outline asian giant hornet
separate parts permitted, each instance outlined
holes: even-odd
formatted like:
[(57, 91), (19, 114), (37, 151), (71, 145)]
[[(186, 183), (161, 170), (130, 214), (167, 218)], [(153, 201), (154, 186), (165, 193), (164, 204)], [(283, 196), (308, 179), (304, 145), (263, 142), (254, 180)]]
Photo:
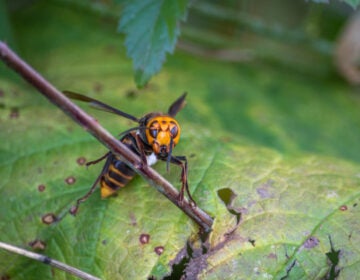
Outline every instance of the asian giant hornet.
[[(195, 206), (196, 204), (191, 195), (189, 190), (187, 177), (188, 171), (187, 160), (185, 156), (176, 156), (172, 155), (173, 148), (179, 143), (181, 129), (178, 123), (174, 118), (179, 111), (184, 107), (185, 101), (186, 93), (179, 97), (169, 108), (167, 114), (156, 112), (149, 113), (140, 118), (133, 116), (99, 101), (81, 94), (69, 91), (62, 92), (70, 98), (86, 102), (95, 108), (119, 115), (138, 123), (139, 125), (120, 134), (121, 136), (119, 140), (132, 151), (139, 156), (145, 165), (153, 165), (158, 159), (167, 162), (167, 170), (169, 170), (169, 164), (172, 163), (182, 167), (181, 180), (182, 184), (178, 199), (179, 204), (183, 202), (185, 190), (189, 197), (191, 204)], [(80, 203), (84, 202), (94, 191), (100, 181), (101, 197), (104, 198), (109, 197), (125, 186), (137, 173), (116, 155), (109, 151), (103, 156), (96, 160), (88, 162), (87, 166), (94, 164), (106, 159), (105, 164), (101, 172), (88, 192), (82, 197), (78, 199), (76, 204), (71, 210), (71, 214), (76, 214)]]

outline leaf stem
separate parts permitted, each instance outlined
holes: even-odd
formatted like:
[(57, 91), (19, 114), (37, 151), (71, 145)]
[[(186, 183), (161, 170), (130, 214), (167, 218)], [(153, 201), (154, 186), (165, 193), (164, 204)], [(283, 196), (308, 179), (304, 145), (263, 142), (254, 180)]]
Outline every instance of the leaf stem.
[(148, 166), (143, 166), (139, 157), (128, 149), (125, 145), (115, 138), (107, 131), (92, 117), (86, 113), (58, 90), (50, 83), (17, 55), (4, 43), (0, 41), (0, 57), (8, 66), (14, 70), (26, 80), (54, 104), (62, 110), (77, 123), (90, 133), (109, 149), (113, 153), (118, 155), (139, 174), (191, 218), (206, 232), (210, 232), (213, 221), (210, 216), (198, 207), (193, 207), (186, 198), (181, 205), (178, 202), (178, 191), (174, 187), (152, 168)]
[(46, 256), (23, 249), (3, 242), (0, 242), (0, 248), (1, 248), (10, 252), (30, 258), (59, 269), (78, 277), (82, 279), (91, 280), (99, 280), (101, 279), (94, 276), (80, 270), (76, 268), (70, 266), (66, 264), (50, 258)]

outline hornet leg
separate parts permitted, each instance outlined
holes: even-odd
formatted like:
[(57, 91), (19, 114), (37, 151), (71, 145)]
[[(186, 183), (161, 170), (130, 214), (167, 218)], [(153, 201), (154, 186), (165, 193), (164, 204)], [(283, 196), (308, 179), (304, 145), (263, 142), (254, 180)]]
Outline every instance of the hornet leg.
[[(96, 187), (103, 176), (106, 172), (110, 163), (109, 158), (108, 159), (103, 168), (100, 174), (97, 178), (88, 192), (83, 196), (77, 200), (75, 205), (71, 207), (70, 212), (69, 210), (70, 214), (71, 214), (75, 216), (78, 210), (80, 204), (87, 200), (95, 190), (97, 188)], [(96, 163), (104, 159), (110, 155), (111, 154), (109, 151), (106, 155), (94, 161), (87, 163), (87, 165)]]
[(187, 177), (188, 173), (187, 160), (185, 156), (172, 156), (170, 160), (170, 162), (175, 164), (181, 167), (182, 168), (181, 177), (182, 186), (178, 197), (178, 201), (180, 204), (183, 203), (184, 195), (185, 190), (189, 198), (190, 203), (192, 207), (196, 207), (196, 203), (194, 199), (192, 197), (189, 190), (188, 182)]

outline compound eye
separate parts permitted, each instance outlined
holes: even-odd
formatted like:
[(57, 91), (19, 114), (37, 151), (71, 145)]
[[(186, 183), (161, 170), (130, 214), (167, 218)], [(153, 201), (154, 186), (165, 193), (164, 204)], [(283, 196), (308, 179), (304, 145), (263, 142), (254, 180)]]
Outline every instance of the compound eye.
[(151, 128), (150, 131), (150, 135), (154, 138), (156, 138), (158, 134), (158, 130), (154, 128)]
[(177, 136), (178, 132), (178, 128), (175, 124), (171, 129), (170, 132), (172, 137), (175, 138)]

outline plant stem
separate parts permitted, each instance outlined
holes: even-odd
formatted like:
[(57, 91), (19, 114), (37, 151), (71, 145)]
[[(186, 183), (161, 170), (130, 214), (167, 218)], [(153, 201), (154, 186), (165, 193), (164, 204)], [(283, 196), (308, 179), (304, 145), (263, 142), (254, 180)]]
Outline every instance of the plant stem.
[(76, 268), (70, 266), (66, 264), (50, 258), (44, 255), (39, 254), (20, 248), (6, 243), (0, 242), (0, 248), (1, 248), (10, 252), (30, 258), (59, 269), (85, 280), (100, 280), (100, 278), (98, 278), (80, 270)]
[(210, 232), (213, 221), (211, 217), (200, 208), (192, 206), (186, 198), (181, 205), (178, 202), (178, 191), (174, 187), (152, 168), (148, 166), (143, 166), (141, 159), (107, 131), (92, 117), (86, 113), (58, 90), (30, 66), (13, 52), (6, 44), (0, 41), (0, 57), (8, 66), (14, 70), (26, 80), (48, 99), (62, 110), (68, 115), (77, 123), (90, 133), (109, 149), (113, 153), (122, 157), (122, 159), (146, 180), (191, 218), (206, 232)]

